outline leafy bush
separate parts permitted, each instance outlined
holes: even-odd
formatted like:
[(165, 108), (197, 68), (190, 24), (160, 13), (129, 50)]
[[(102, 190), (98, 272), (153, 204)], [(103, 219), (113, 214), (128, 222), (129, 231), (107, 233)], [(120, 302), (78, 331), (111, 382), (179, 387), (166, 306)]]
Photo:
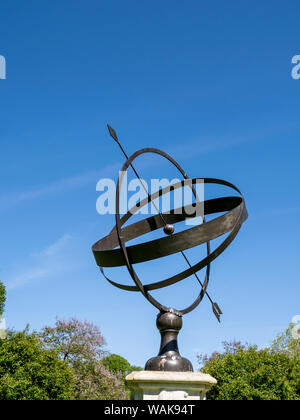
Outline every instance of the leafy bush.
[(63, 361), (59, 360), (55, 351), (49, 351), (42, 348), (40, 341), (34, 334), (27, 334), (25, 331), (20, 333), (13, 333), (0, 341), (0, 400), (55, 400), (70, 399), (72, 396), (72, 391), (74, 383), (74, 378), (72, 369)]
[(6, 298), (6, 291), (5, 287), (1, 281), (0, 282), (0, 318), (3, 315), (4, 309)]
[(109, 371), (118, 376), (125, 377), (131, 370), (131, 366), (129, 362), (124, 358), (116, 354), (111, 354), (108, 356), (103, 358), (102, 361), (103, 364)]
[(268, 349), (262, 350), (258, 350), (256, 346), (243, 346), (238, 343), (234, 343), (230, 347), (226, 342), (224, 354), (214, 352), (210, 358), (200, 356), (199, 360), (206, 362), (202, 371), (211, 375), (219, 382), (207, 393), (207, 398), (213, 400), (300, 400), (300, 359), (283, 353), (278, 353), (272, 352)]

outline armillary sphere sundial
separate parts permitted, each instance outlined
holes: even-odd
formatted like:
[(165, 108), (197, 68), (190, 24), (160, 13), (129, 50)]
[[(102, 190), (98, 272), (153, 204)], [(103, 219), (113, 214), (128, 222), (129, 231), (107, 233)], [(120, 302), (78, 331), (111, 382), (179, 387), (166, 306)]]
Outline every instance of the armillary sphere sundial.
[[(213, 311), (219, 322), (222, 313), (217, 303), (212, 300), (207, 291), (210, 274), (210, 265), (228, 246), (236, 236), (242, 224), (247, 219), (247, 212), (244, 199), (239, 189), (231, 183), (223, 180), (211, 178), (201, 178), (201, 182), (205, 184), (218, 184), (232, 189), (240, 195), (222, 197), (199, 202), (194, 186), (199, 178), (189, 179), (186, 173), (174, 159), (163, 151), (153, 148), (146, 148), (136, 151), (129, 158), (121, 145), (114, 129), (108, 125), (110, 135), (118, 144), (126, 158), (125, 162), (120, 172), (116, 190), (116, 224), (109, 234), (94, 244), (92, 248), (96, 262), (107, 281), (115, 287), (128, 291), (139, 292), (154, 306), (160, 311), (157, 317), (157, 327), (161, 334), (161, 344), (158, 356), (152, 358), (146, 363), (145, 370), (158, 371), (175, 371), (184, 372), (194, 370), (189, 360), (180, 356), (177, 341), (177, 336), (182, 326), (182, 316), (190, 312), (198, 306), (205, 295), (210, 299)], [(120, 212), (120, 190), (125, 172), (131, 167), (141, 184), (145, 188), (133, 165), (133, 161), (139, 156), (148, 153), (159, 155), (165, 158), (175, 166), (183, 177), (182, 181), (172, 185), (173, 190), (183, 187), (184, 181), (189, 180), (196, 201), (195, 206), (204, 204), (203, 217), (203, 222), (185, 230), (176, 233), (174, 225), (192, 216), (188, 205), (162, 213), (158, 209), (153, 201), (157, 198), (170, 191), (170, 186), (150, 194), (145, 190), (147, 197), (121, 217)], [(135, 264), (160, 258), (177, 253), (181, 253), (186, 261), (188, 268), (172, 277), (144, 285), (134, 269)], [(192, 275), (195, 276), (201, 287), (200, 293), (191, 305), (182, 309), (169, 308), (161, 304), (151, 295), (151, 291), (167, 287), (183, 280)], [(104, 271), (104, 267), (116, 267), (125, 265), (135, 285), (128, 285), (120, 284), (108, 278)], [(137, 210), (151, 202), (154, 206), (158, 213), (145, 219), (124, 227), (123, 226)], [(205, 243), (207, 256), (193, 266), (183, 251)], [(136, 245), (126, 246), (126, 242), (158, 229), (162, 229), (163, 237)], [(211, 252), (210, 241), (225, 234), (229, 235)], [(197, 271), (206, 268), (205, 278), (203, 284), (198, 278)], [(204, 217), (216, 213), (223, 213), (214, 219), (206, 222)]]

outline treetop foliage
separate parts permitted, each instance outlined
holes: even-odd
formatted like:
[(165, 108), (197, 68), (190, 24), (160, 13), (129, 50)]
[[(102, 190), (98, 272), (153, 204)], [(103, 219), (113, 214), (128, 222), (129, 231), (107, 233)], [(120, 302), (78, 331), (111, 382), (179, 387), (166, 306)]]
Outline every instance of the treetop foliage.
[(0, 340), (0, 400), (63, 400), (72, 398), (73, 376), (73, 371), (67, 364), (58, 359), (55, 351), (44, 350), (38, 338), (33, 334), (28, 334), (25, 332), (20, 332), (11, 334), (5, 338)]
[(124, 358), (123, 357), (116, 354), (110, 354), (110, 355), (103, 358), (102, 361), (103, 365), (111, 372), (118, 376), (125, 377), (132, 369), (130, 363)]
[(46, 348), (55, 349), (58, 353), (61, 359), (72, 364), (77, 363), (85, 362), (93, 360), (100, 360), (105, 353), (103, 348), (105, 341), (98, 326), (92, 323), (85, 321), (81, 321), (73, 317), (67, 320), (61, 320), (57, 319), (54, 327), (45, 326), (39, 334), (39, 336)]
[(5, 287), (1, 281), (0, 282), (0, 318), (3, 315), (5, 306), (6, 296), (6, 291)]
[(103, 358), (107, 353), (103, 348), (105, 344), (105, 340), (98, 326), (86, 321), (82, 322), (75, 318), (71, 318), (67, 320), (61, 320), (57, 319), (54, 327), (44, 327), (39, 335), (40, 340), (47, 349), (56, 351), (60, 359), (71, 366), (74, 372), (74, 380), (73, 395), (74, 399), (86, 400), (95, 399), (125, 399), (127, 394), (122, 380), (103, 364)]
[(272, 341), (270, 351), (272, 353), (279, 353), (288, 355), (290, 357), (295, 357), (299, 359), (300, 359), (300, 340), (293, 337), (292, 330), (294, 326), (295, 325), (291, 323), (287, 329), (281, 334), (280, 334)]
[(299, 346), (299, 340), (294, 340), (291, 334), (291, 325), (285, 332), (276, 338), (272, 344), (271, 348), (260, 350), (256, 346), (252, 346), (248, 344), (244, 345), (236, 341), (223, 343), (224, 349), (222, 353), (216, 351), (210, 356), (199, 355), (198, 360), (203, 372), (208, 373), (218, 380), (217, 384), (211, 389), (207, 395), (208, 399), (217, 400), (300, 400), (300, 369)]

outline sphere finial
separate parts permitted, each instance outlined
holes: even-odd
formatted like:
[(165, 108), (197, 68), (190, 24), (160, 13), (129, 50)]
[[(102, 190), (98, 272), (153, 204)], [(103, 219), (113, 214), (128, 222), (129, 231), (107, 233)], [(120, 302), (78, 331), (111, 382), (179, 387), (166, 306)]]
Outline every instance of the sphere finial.
[(165, 228), (163, 229), (165, 234), (170, 235), (174, 233), (174, 226), (171, 224), (167, 224), (163, 227)]

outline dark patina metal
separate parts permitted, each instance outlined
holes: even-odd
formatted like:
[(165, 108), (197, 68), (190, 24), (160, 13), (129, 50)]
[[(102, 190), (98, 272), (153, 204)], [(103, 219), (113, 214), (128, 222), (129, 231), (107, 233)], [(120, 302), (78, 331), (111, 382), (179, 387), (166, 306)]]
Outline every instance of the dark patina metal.
[(171, 311), (167, 312), (160, 312), (157, 317), (156, 325), (160, 332), (161, 336), (161, 342), (159, 355), (148, 360), (145, 366), (145, 370), (158, 371), (181, 371), (179, 372), (194, 371), (191, 363), (188, 359), (181, 357), (178, 347), (177, 338), (179, 332), (182, 327), (182, 317)]
[[(116, 193), (116, 225), (109, 234), (93, 245), (92, 250), (103, 275), (111, 284), (123, 290), (141, 292), (148, 301), (160, 311), (157, 321), (157, 326), (161, 334), (161, 348), (158, 356), (149, 360), (146, 365), (145, 370), (186, 371), (193, 371), (192, 366), (190, 362), (180, 356), (177, 343), (177, 336), (182, 324), (181, 316), (196, 308), (206, 294), (212, 304), (213, 311), (219, 321), (222, 313), (217, 303), (212, 301), (207, 291), (210, 271), (210, 263), (222, 253), (234, 239), (247, 216), (245, 202), (238, 188), (226, 181), (212, 178), (198, 178), (206, 184), (219, 184), (233, 189), (240, 196), (229, 196), (208, 200), (203, 203), (199, 202), (194, 187), (198, 179), (189, 179), (187, 175), (177, 162), (170, 156), (161, 150), (150, 148), (141, 149), (128, 158), (118, 139), (115, 131), (109, 126), (110, 134), (119, 145), (127, 159), (120, 172)], [(170, 192), (168, 187), (149, 195), (130, 210), (121, 219), (120, 212), (120, 191), (125, 171), (130, 167), (134, 170), (135, 175), (139, 177), (132, 163), (139, 156), (146, 153), (153, 153), (163, 156), (175, 166), (183, 176), (184, 180), (171, 186), (173, 190), (183, 187), (184, 181), (188, 180), (193, 191), (196, 201), (193, 214), (190, 213), (192, 205), (172, 210), (167, 213), (160, 213), (157, 208), (158, 214), (124, 227), (123, 226), (139, 209), (163, 194)], [(134, 269), (133, 264), (160, 258), (175, 253), (181, 253), (188, 264), (189, 268), (171, 277), (149, 284), (143, 285)], [(200, 293), (191, 305), (182, 309), (170, 308), (161, 304), (151, 295), (150, 291), (166, 287), (181, 281), (194, 274), (201, 286)], [(104, 267), (115, 267), (126, 266), (135, 285), (126, 285), (115, 282), (108, 278), (104, 272)], [(174, 233), (174, 225), (190, 217), (197, 217), (196, 207), (204, 204), (204, 223), (193, 227), (181, 232)], [(183, 251), (201, 244), (206, 244), (207, 256), (192, 266)], [(140, 244), (126, 247), (127, 241), (161, 228), (167, 236)], [(210, 251), (210, 241), (227, 233), (228, 235), (214, 251)], [(205, 221), (205, 215), (226, 212), (222, 215), (208, 222)], [(196, 273), (203, 268), (207, 268), (203, 285)]]

